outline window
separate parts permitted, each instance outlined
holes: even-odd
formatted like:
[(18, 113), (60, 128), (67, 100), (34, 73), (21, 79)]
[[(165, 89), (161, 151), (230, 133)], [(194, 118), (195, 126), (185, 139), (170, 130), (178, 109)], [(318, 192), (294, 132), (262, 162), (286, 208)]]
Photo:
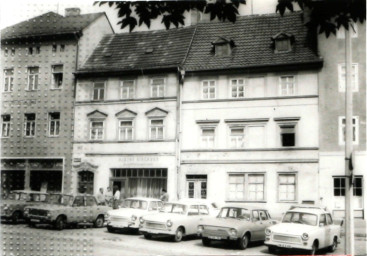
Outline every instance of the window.
[(64, 52), (65, 50), (65, 46), (66, 45), (62, 44), (60, 46), (60, 52)]
[(9, 137), (10, 133), (10, 122), (11, 116), (9, 115), (2, 115), (2, 122), (1, 127), (2, 125), (1, 132), (1, 137)]
[(41, 49), (40, 46), (36, 46), (36, 54), (40, 54)]
[[(345, 117), (339, 117), (339, 145), (344, 145), (345, 143), (345, 135), (346, 131), (345, 129), (346, 123)], [(353, 132), (353, 144), (358, 144), (359, 142), (359, 118), (358, 116), (354, 116), (353, 118), (352, 116)]]
[(231, 148), (244, 148), (244, 127), (231, 127), (230, 130), (230, 144)]
[(57, 49), (57, 45), (55, 44), (53, 45), (52, 46), (52, 52), (55, 53), (56, 53)]
[(4, 53), (5, 57), (9, 56), (8, 55), (8, 50), (9, 49), (5, 48)]
[(93, 140), (103, 140), (104, 136), (104, 121), (91, 121), (90, 124), (90, 139)]
[(278, 186), (279, 190), (278, 189), (279, 194), (278, 195), (279, 201), (296, 201), (296, 174), (279, 174), (278, 181), (279, 182)]
[(15, 48), (12, 48), (11, 51), (11, 56), (14, 56), (15, 54)]
[(243, 79), (232, 79), (231, 82), (231, 97), (234, 98), (244, 98), (245, 94), (245, 80)]
[(270, 219), (269, 218), (267, 212), (263, 210), (259, 210), (259, 214), (262, 221)]
[(25, 120), (24, 131), (24, 135), (27, 137), (34, 137), (35, 135), (35, 125), (36, 115), (32, 113), (30, 114), (25, 114)]
[(125, 81), (121, 81), (121, 98), (124, 99), (131, 99), (135, 97), (135, 89), (134, 80), (127, 80)]
[(280, 126), (281, 145), (283, 147), (290, 147), (295, 146), (295, 124), (283, 124), (281, 125)]
[(33, 47), (29, 47), (28, 50), (28, 54), (31, 55), (33, 54)]
[(84, 206), (84, 197), (82, 196), (76, 196), (73, 203), (73, 207), (80, 207)]
[(163, 140), (164, 134), (164, 120), (162, 119), (150, 119), (150, 139), (153, 140)]
[(203, 148), (213, 148), (215, 144), (215, 128), (213, 127), (202, 127), (201, 130), (201, 144)]
[(158, 97), (164, 97), (165, 83), (165, 79), (163, 78), (153, 78), (155, 79), (151, 79), (151, 97), (155, 98)]
[(209, 215), (209, 211), (208, 207), (204, 205), (200, 205), (199, 208), (200, 206), (199, 211), (200, 215)]
[(39, 72), (39, 67), (29, 67), (28, 70), (28, 86), (27, 90), (38, 90), (39, 78), (38, 80)]
[(228, 200), (236, 200), (257, 201), (261, 201), (265, 200), (265, 195), (264, 191), (265, 185), (265, 174), (260, 174), (247, 173), (245, 174), (229, 174), (229, 191)]
[(52, 77), (53, 75), (52, 83), (52, 87), (55, 89), (60, 89), (63, 83), (63, 65), (53, 65), (52, 68)]
[(95, 82), (94, 85), (93, 96), (93, 100), (98, 101), (104, 100), (105, 86), (105, 82)]
[(216, 84), (214, 80), (210, 80), (212, 81), (203, 81), (202, 84), (202, 98), (205, 99), (215, 99), (216, 97)]
[[(338, 196), (337, 197), (341, 196), (345, 196), (345, 188), (346, 190), (345, 178), (343, 177), (334, 177), (334, 196)], [(363, 194), (363, 188), (362, 177), (356, 177), (354, 178), (353, 195), (356, 196), (362, 196)]]
[(9, 92), (13, 91), (14, 72), (14, 69), (5, 69), (4, 72), (4, 86), (3, 91), (5, 92)]
[(280, 95), (283, 96), (288, 96), (295, 95), (295, 77), (293, 76), (284, 76), (280, 77)]
[(290, 38), (279, 38), (275, 40), (275, 52), (287, 52), (291, 50), (291, 45)]
[[(345, 63), (342, 63), (338, 65), (338, 69), (339, 87), (339, 92), (345, 92), (346, 78), (346, 72)], [(357, 92), (359, 87), (358, 80), (358, 65), (357, 63), (353, 63), (352, 66), (352, 84), (353, 92)]]
[[(358, 27), (356, 23), (354, 23), (353, 22), (352, 27), (349, 28), (349, 30), (352, 34), (351, 35), (352, 38), (357, 38), (358, 36)], [(345, 29), (342, 25), (337, 31), (337, 38), (340, 39), (344, 39), (345, 37)]]
[(323, 214), (321, 216), (320, 214), (320, 219), (319, 224), (322, 224), (324, 227), (326, 224), (326, 216), (327, 215)]
[(54, 113), (49, 113), (49, 136), (58, 136), (60, 131), (60, 113), (58, 112), (52, 112)]
[(90, 196), (86, 196), (88, 197), (85, 197), (85, 202), (86, 206), (96, 206), (97, 204), (95, 198)]
[(333, 223), (333, 222), (332, 218), (330, 214), (326, 214), (327, 225), (332, 225)]
[(119, 120), (119, 140), (124, 141), (131, 141), (133, 138), (133, 121), (131, 120)]

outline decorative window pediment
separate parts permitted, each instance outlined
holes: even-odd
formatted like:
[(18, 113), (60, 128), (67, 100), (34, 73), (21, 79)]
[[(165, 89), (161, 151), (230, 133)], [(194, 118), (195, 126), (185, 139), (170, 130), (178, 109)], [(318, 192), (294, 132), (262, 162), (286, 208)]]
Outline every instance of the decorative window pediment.
[(100, 110), (96, 110), (92, 112), (91, 112), (86, 116), (90, 119), (106, 119), (106, 118), (108, 115), (104, 113), (99, 111)]
[(157, 107), (155, 108), (154, 108), (150, 110), (145, 113), (147, 117), (148, 116), (150, 118), (162, 117), (166, 117), (168, 113), (168, 111), (166, 111)]
[(218, 37), (216, 40), (211, 43), (213, 46), (212, 50), (215, 54), (217, 56), (227, 56), (231, 55), (232, 49), (234, 47), (235, 47), (234, 41), (232, 39), (228, 39), (224, 37)]
[(138, 114), (128, 109), (125, 109), (117, 113), (116, 114), (115, 116), (119, 119), (134, 119), (137, 115)]
[(288, 52), (292, 50), (292, 46), (295, 41), (295, 37), (291, 34), (290, 34), (283, 32), (279, 32), (271, 38), (273, 42), (273, 46), (274, 50), (275, 53)]

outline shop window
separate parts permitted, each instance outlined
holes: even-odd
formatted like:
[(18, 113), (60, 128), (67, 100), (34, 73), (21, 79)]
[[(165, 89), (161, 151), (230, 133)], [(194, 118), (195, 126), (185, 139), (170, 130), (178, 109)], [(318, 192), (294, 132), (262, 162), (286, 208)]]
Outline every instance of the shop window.
[(237, 201), (237, 200), (248, 201), (261, 201), (265, 200), (265, 174), (254, 174), (246, 173), (244, 174), (229, 174), (229, 189), (228, 200), (232, 200)]
[(100, 101), (104, 100), (105, 90), (105, 82), (96, 82), (94, 83), (93, 96), (93, 100), (96, 101)]
[(1, 124), (1, 137), (9, 137), (10, 135), (10, 122), (11, 116), (9, 115), (2, 115), (1, 118), (2, 123)]
[(151, 97), (153, 98), (162, 97), (166, 96), (164, 95), (165, 87), (165, 79), (163, 78), (155, 78), (151, 79)]
[(55, 89), (60, 89), (62, 87), (63, 81), (63, 65), (59, 64), (61, 65), (52, 65), (52, 88)]
[(126, 81), (121, 81), (120, 88), (121, 86), (121, 99), (133, 99), (135, 96), (135, 85), (134, 80), (124, 80)]
[(279, 174), (278, 179), (278, 197), (279, 201), (296, 201), (296, 174)]
[(25, 114), (24, 133), (25, 136), (28, 137), (34, 137), (35, 135), (36, 118), (36, 114), (32, 114), (34, 113), (30, 114)]
[(49, 136), (58, 136), (60, 132), (60, 112), (51, 112), (53, 113), (49, 113)]
[(290, 96), (295, 95), (295, 77), (293, 76), (281, 76), (279, 79), (279, 88), (280, 96)]
[[(352, 124), (353, 128), (352, 128), (353, 144), (358, 144), (359, 142), (359, 117), (357, 116), (353, 116), (352, 119)], [(339, 145), (344, 145), (345, 143), (346, 125), (346, 121), (345, 117), (339, 117)]]
[(31, 91), (34, 90), (38, 90), (39, 82), (39, 67), (29, 67), (28, 70), (28, 79), (27, 90)]
[(202, 84), (202, 99), (215, 99), (216, 97), (216, 82), (213, 80), (209, 80), (211, 81), (203, 81)]
[(232, 79), (230, 80), (231, 86), (231, 97), (234, 98), (244, 98), (245, 96), (245, 80), (243, 79)]

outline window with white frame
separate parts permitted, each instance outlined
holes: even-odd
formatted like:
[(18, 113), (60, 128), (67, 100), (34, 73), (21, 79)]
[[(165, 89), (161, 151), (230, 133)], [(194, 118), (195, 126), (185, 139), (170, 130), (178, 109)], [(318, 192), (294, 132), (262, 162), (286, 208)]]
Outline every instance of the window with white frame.
[(54, 137), (59, 135), (60, 131), (60, 112), (53, 112), (49, 113), (49, 136), (50, 136)]
[(245, 96), (245, 80), (243, 79), (231, 79), (231, 97), (234, 98), (244, 98)]
[(10, 135), (10, 122), (11, 116), (9, 115), (2, 115), (1, 118), (2, 123), (1, 124), (1, 137), (9, 137)]
[(228, 200), (239, 201), (265, 201), (265, 175), (262, 173), (240, 173), (238, 174), (229, 174), (228, 183), (229, 181), (228, 188), (229, 188), (228, 195)]
[(90, 140), (103, 140), (104, 138), (104, 120), (91, 120), (90, 123)]
[(61, 88), (63, 83), (63, 65), (61, 64), (57, 65), (52, 65), (52, 88), (57, 89)]
[(149, 121), (150, 123), (149, 132), (150, 137), (149, 135), (150, 140), (163, 140), (164, 136), (164, 119), (150, 119)]
[[(340, 116), (342, 117), (339, 117), (339, 145), (341, 145), (345, 144), (345, 136), (346, 130), (345, 128), (346, 124), (346, 120), (344, 116)], [(359, 118), (358, 116), (354, 116), (352, 117), (352, 121), (353, 129), (352, 127), (353, 140), (353, 144), (358, 144), (359, 142)]]
[(27, 90), (38, 90), (39, 80), (39, 67), (28, 67), (28, 85)]
[(279, 174), (278, 179), (278, 197), (279, 201), (296, 201), (296, 174)]
[(244, 148), (245, 142), (245, 127), (238, 126), (234, 126), (230, 127), (230, 147), (233, 148)]
[(122, 141), (129, 141), (133, 140), (133, 120), (119, 120), (119, 140)]
[(9, 92), (13, 91), (14, 72), (14, 69), (12, 68), (10, 69), (4, 69), (4, 84), (3, 91), (5, 92)]
[(103, 81), (99, 82), (94, 82), (93, 95), (93, 100), (96, 101), (100, 101), (104, 100), (105, 90), (105, 82)]
[(25, 119), (24, 126), (24, 136), (27, 137), (33, 137), (35, 136), (36, 120), (36, 114), (32, 113), (28, 113), (30, 114), (25, 114), (24, 119)]
[(281, 76), (280, 79), (280, 84), (279, 88), (280, 96), (290, 96), (295, 95), (295, 77), (293, 76)]
[(135, 85), (134, 80), (125, 80), (120, 82), (121, 95), (121, 99), (131, 99), (135, 97)]
[(207, 127), (203, 126), (202, 128), (201, 126), (201, 147), (204, 148), (214, 148), (215, 142), (215, 127)]
[(165, 87), (165, 79), (163, 78), (153, 78), (150, 80), (151, 84), (151, 97), (155, 98), (160, 97), (164, 97)]
[[(357, 38), (358, 36), (358, 27), (356, 23), (350, 24), (353, 25), (349, 27), (349, 31), (350, 31), (352, 39), (353, 38)], [(341, 26), (337, 31), (337, 38), (340, 39), (344, 39), (345, 37), (345, 30), (344, 26)]]
[(207, 80), (202, 82), (202, 98), (205, 99), (215, 99), (216, 97), (216, 82), (213, 80)]
[[(346, 78), (346, 72), (345, 63), (342, 63), (338, 65), (338, 76), (339, 92), (345, 92)], [(352, 66), (352, 88), (353, 92), (357, 92), (359, 88), (358, 77), (358, 65), (357, 63), (353, 63)]]

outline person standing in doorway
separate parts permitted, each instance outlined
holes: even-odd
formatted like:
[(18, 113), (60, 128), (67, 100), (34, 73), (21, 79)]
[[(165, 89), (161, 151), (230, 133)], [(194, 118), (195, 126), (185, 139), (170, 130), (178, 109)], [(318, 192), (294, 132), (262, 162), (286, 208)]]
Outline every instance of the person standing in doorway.
[(113, 209), (118, 209), (119, 204), (120, 200), (120, 190), (118, 186), (116, 184), (114, 187), (115, 194), (114, 192), (113, 201)]
[(169, 196), (166, 189), (162, 188), (161, 193), (160, 200), (164, 202), (168, 202), (169, 198)]
[(107, 190), (105, 195), (105, 199), (108, 206), (112, 206), (113, 196), (113, 192), (112, 192), (110, 187), (107, 187)]

